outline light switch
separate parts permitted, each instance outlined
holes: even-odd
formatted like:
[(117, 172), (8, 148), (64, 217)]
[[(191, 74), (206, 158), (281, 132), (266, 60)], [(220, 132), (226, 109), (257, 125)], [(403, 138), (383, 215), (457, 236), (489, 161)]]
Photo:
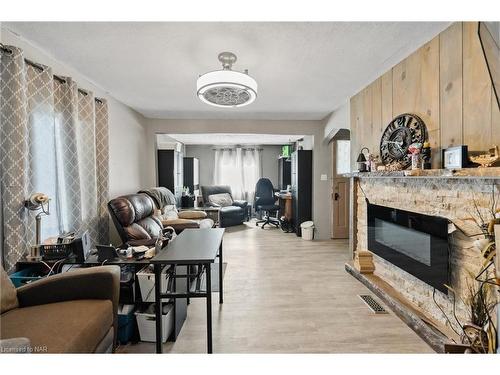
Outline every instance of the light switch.
[(328, 179), (327, 174), (321, 174), (320, 180), (323, 181), (327, 181)]

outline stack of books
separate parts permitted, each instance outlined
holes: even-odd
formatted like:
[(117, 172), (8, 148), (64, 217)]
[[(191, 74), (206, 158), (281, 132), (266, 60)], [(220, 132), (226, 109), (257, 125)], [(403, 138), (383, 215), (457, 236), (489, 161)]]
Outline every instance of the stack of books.
[(371, 252), (364, 250), (360, 251), (358, 251), (355, 260), (354, 265), (357, 270), (361, 273), (373, 273), (375, 269), (375, 267), (373, 261), (373, 257)]

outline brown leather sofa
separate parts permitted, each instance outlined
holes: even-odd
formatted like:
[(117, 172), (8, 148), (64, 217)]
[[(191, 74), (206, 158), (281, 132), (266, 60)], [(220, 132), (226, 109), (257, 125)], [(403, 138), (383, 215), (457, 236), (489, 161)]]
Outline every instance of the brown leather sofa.
[[(150, 246), (154, 244), (157, 238), (167, 226), (171, 226), (177, 234), (186, 228), (199, 228), (202, 220), (206, 217), (206, 213), (201, 211), (191, 212), (179, 212), (177, 219), (162, 219), (161, 212), (165, 205), (158, 201), (158, 198), (154, 199), (144, 191), (139, 193), (127, 195), (116, 198), (112, 200), (108, 203), (108, 210), (123, 244), (134, 246), (143, 245)], [(162, 190), (160, 194), (168, 194)], [(153, 190), (158, 190), (162, 188), (157, 188)], [(169, 192), (165, 187), (164, 189)]]
[(117, 313), (119, 293), (120, 271), (119, 266), (104, 266), (77, 270), (48, 277), (16, 289), (2, 267), (1, 272), (0, 346), (3, 352), (22, 353), (108, 353), (114, 351), (117, 331)]
[(178, 212), (176, 205), (176, 200), (174, 195), (168, 188), (162, 187), (158, 187), (140, 191), (138, 192), (148, 195), (154, 201), (159, 214), (158, 216), (164, 227), (168, 226), (173, 227), (176, 233), (180, 233), (183, 229), (190, 228), (211, 228), (214, 224), (213, 220), (208, 218), (206, 212), (198, 210), (186, 210)]

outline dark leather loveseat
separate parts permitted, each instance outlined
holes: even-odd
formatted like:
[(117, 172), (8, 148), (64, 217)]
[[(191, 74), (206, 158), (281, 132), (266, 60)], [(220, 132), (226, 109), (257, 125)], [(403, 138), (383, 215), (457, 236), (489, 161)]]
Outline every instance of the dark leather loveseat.
[[(145, 192), (121, 196), (111, 200), (108, 204), (108, 210), (120, 237), (124, 245), (135, 246), (143, 245), (152, 246), (156, 241), (159, 235), (169, 227), (171, 227), (178, 233), (187, 228), (211, 227), (214, 222), (210, 219), (206, 219), (206, 213), (201, 211), (187, 211), (178, 213), (178, 218), (174, 219), (163, 219), (161, 215), (162, 206), (155, 195), (155, 198)], [(147, 190), (150, 192), (157, 190), (158, 194), (165, 195), (168, 201), (170, 194), (172, 197), (172, 203), (176, 203), (172, 193), (167, 188), (155, 188)]]
[(212, 195), (226, 193), (231, 196), (232, 203), (227, 206), (221, 207), (219, 213), (219, 225), (221, 228), (238, 225), (242, 224), (247, 218), (247, 209), (248, 205), (247, 201), (241, 200), (233, 200), (232, 198), (231, 187), (224, 185), (214, 185), (210, 186), (200, 186), (204, 205), (209, 206), (216, 206), (215, 204), (211, 203), (209, 197)]

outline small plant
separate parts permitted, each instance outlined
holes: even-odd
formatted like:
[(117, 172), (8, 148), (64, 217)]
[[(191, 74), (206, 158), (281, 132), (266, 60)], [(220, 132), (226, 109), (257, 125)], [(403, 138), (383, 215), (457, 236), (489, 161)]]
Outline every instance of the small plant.
[[(454, 319), (462, 329), (462, 343), (470, 345), (470, 352), (483, 353), (495, 353), (497, 346), (497, 331), (492, 316), (494, 314), (497, 303), (495, 294), (498, 286), (495, 276), (495, 267), (493, 259), (496, 255), (494, 225), (500, 221), (497, 215), (500, 211), (497, 207), (499, 200), (499, 193), (496, 185), (492, 185), (492, 191), (490, 203), (487, 212), (481, 212), (477, 201), (473, 197), (473, 206), (476, 214), (467, 219), (475, 221), (481, 233), (468, 236), (472, 238), (483, 237), (483, 239), (475, 239), (475, 245), (481, 253), (483, 260), (480, 272), (476, 275), (471, 273), (467, 283), (467, 296), (462, 302), (468, 307), (469, 319), (467, 323), (460, 322), (454, 312)], [(446, 313), (438, 305), (447, 320), (451, 322)], [(453, 298), (453, 311), (455, 311), (456, 300)], [(456, 297), (455, 290), (449, 288), (453, 293)]]
[(465, 301), (469, 308), (469, 318), (471, 323), (477, 326), (484, 327), (490, 320), (491, 315), (495, 308), (496, 302), (490, 287), (479, 282), (467, 282), (468, 286), (468, 297)]

